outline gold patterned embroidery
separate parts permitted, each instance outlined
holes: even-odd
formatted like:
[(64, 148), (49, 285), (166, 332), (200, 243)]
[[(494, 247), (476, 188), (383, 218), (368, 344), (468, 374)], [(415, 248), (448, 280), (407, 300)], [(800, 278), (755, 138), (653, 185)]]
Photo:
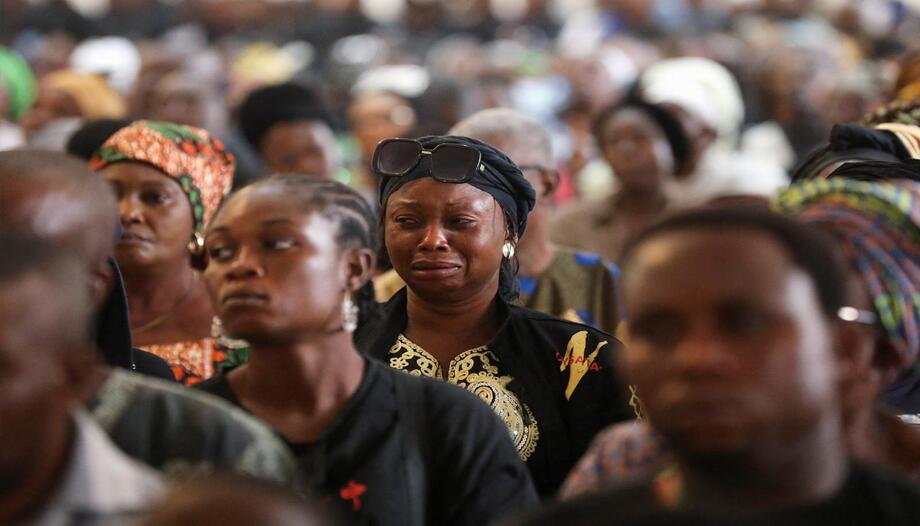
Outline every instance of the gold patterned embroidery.
[(641, 421), (644, 420), (644, 411), (643, 411), (641, 398), (640, 398), (634, 385), (629, 385), (630, 398), (629, 399), (628, 404), (633, 410), (637, 421)]
[[(479, 397), (500, 417), (508, 429), (514, 444), (521, 458), (526, 461), (534, 452), (539, 438), (539, 428), (531, 409), (520, 401), (507, 387), (513, 378), (507, 375), (501, 375), (497, 357), (484, 346), (465, 351), (453, 359), (448, 366), (447, 382), (463, 388)], [(444, 379), (439, 362), (426, 351), (400, 334), (396, 342), (388, 353), (390, 366), (413, 375)]]
[(587, 331), (579, 331), (572, 336), (566, 346), (566, 349), (560, 369), (561, 372), (569, 367), (569, 379), (565, 394), (567, 400), (571, 399), (571, 397), (578, 384), (585, 375), (591, 368), (601, 348), (608, 344), (606, 340), (598, 343), (593, 352), (585, 357), (587, 338)]

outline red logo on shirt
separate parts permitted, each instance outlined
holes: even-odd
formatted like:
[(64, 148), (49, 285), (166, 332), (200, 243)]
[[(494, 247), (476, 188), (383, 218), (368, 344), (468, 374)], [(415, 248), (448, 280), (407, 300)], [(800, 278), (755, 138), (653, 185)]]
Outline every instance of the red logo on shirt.
[(339, 495), (342, 500), (351, 500), (353, 507), (353, 511), (357, 511), (361, 509), (362, 503), (361, 505), (360, 497), (365, 493), (367, 489), (365, 485), (350, 480), (347, 485), (340, 490)]

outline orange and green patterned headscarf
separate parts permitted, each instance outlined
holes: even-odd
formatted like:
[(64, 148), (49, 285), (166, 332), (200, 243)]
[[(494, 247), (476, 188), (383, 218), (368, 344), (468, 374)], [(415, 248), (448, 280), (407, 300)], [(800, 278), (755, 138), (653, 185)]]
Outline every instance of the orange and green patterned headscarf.
[(188, 197), (193, 211), (195, 232), (201, 234), (207, 222), (217, 209), (224, 196), (231, 190), (235, 165), (234, 156), (226, 151), (223, 144), (203, 129), (170, 123), (147, 121), (136, 121), (115, 133), (93, 156), (90, 162), (92, 168), (97, 171), (111, 164), (127, 161), (144, 162), (176, 180)]

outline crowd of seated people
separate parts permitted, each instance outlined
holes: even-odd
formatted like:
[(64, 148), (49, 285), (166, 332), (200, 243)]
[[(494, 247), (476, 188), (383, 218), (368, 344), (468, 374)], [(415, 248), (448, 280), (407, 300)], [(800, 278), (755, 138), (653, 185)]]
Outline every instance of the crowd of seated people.
[(0, 13), (0, 524), (51, 526), (214, 524), (317, 525), (920, 525), (920, 109), (920, 11), (899, 0), (860, 2), (600, 1), (576, 7), (548, 2), (402, 0), (392, 13), (371, 1), (113, 0), (100, 7), (78, 0), (10, 1)]

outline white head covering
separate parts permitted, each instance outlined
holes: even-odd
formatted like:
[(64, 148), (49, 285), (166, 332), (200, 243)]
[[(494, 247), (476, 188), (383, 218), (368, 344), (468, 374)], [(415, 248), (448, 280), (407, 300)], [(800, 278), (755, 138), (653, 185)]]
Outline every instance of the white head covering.
[(733, 147), (736, 143), (739, 130), (744, 118), (745, 110), (740, 87), (731, 73), (724, 67), (712, 60), (694, 57), (663, 60), (652, 65), (643, 72), (639, 81), (640, 92), (645, 100), (652, 103), (669, 103), (677, 105), (694, 115), (718, 134), (720, 142)]
[(409, 64), (381, 66), (367, 71), (360, 75), (350, 91), (354, 95), (381, 92), (391, 92), (406, 98), (413, 98), (419, 96), (427, 90), (431, 82), (430, 76), (424, 67)]
[(129, 40), (122, 37), (111, 36), (86, 40), (75, 48), (69, 59), (70, 67), (74, 70), (81, 73), (102, 75), (115, 90), (122, 94), (127, 94), (132, 88), (140, 72), (141, 62), (140, 54), (136, 46)]

